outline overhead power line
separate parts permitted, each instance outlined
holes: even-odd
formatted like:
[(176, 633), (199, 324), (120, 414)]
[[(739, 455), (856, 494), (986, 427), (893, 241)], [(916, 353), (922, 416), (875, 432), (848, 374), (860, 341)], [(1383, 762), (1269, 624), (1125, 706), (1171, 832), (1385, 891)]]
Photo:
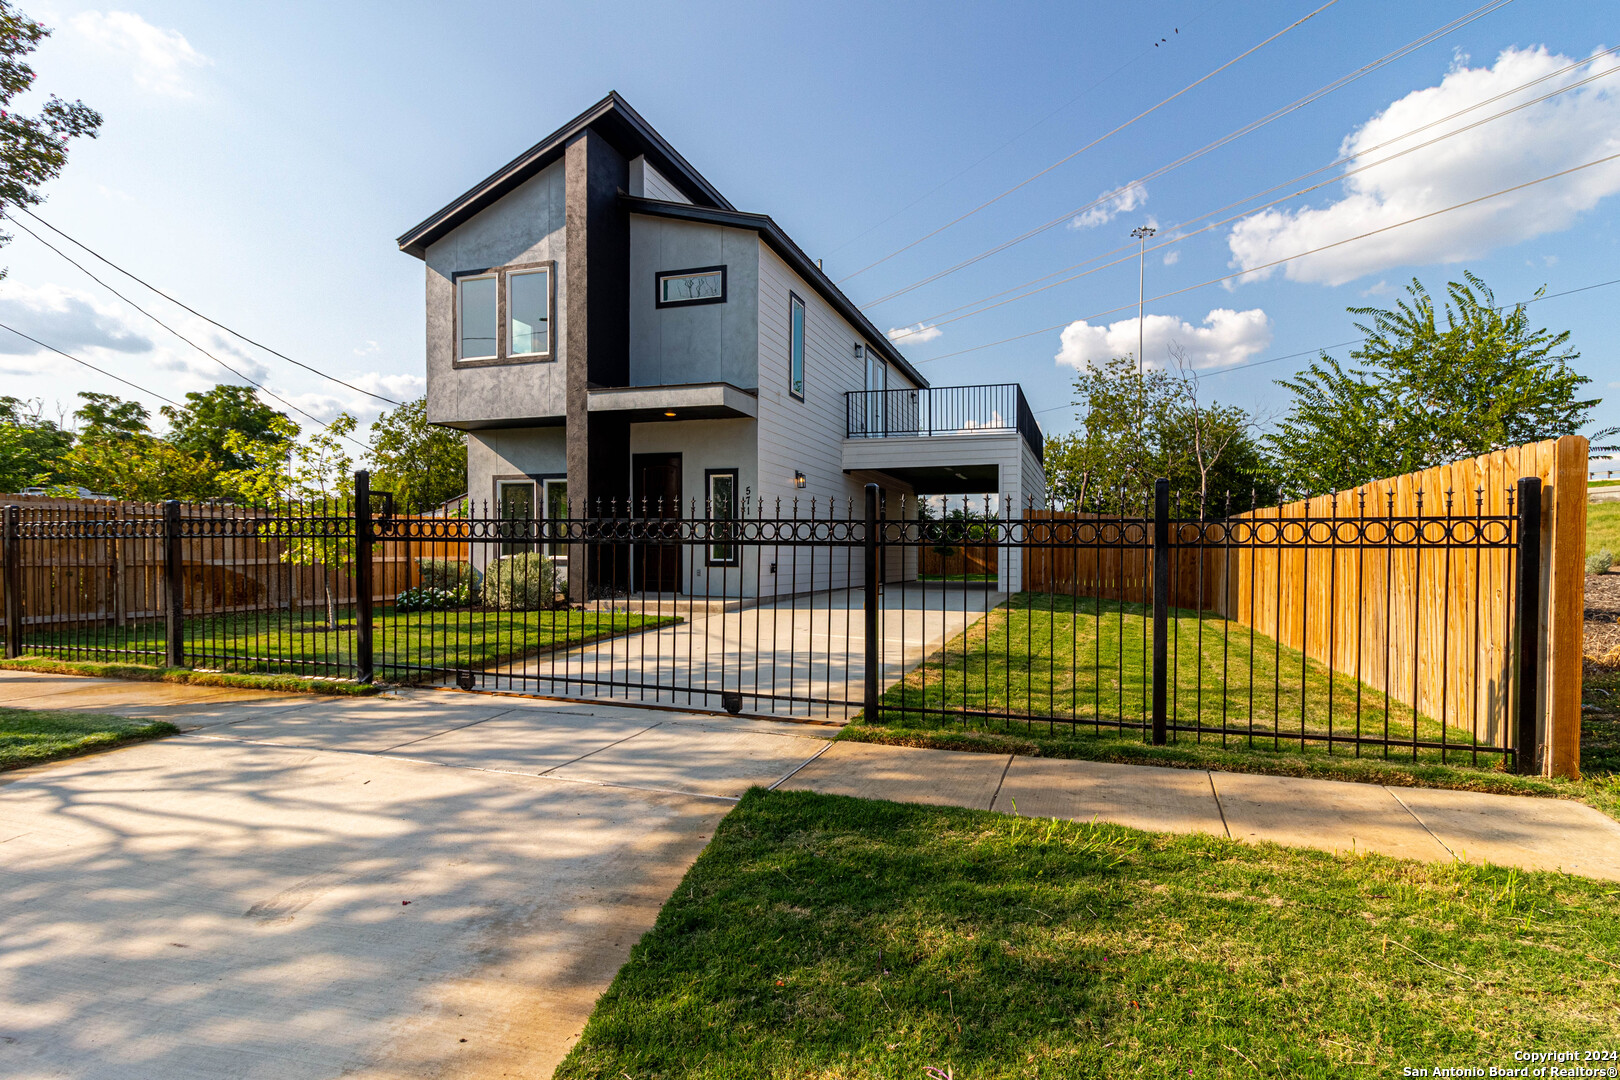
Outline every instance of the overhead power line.
[[(1186, 86), (1031, 176), (962, 214), (898, 249), (840, 279), (839, 284), (858, 276), (973, 216), (1063, 165), (1109, 138), (1174, 101), (1335, 4), (1337, 0), (1329, 1)], [(1512, 0), (1496, 0), (1498, 4)]]
[[(1370, 73), (1509, 3), (1513, 0), (1493, 0), (1487, 4), (1405, 45), (1271, 113), (1247, 124), (1202, 147), (1153, 170), (1117, 189), (1049, 220), (997, 245), (865, 304), (868, 309), (906, 294), (1010, 248), (1105, 203), (1120, 192), (1159, 178), (1180, 167), (1261, 128)], [(879, 262), (901, 252), (897, 251)]]
[[(320, 427), (328, 427), (327, 423), (288, 400), (276, 394), (263, 385), (244, 374), (102, 280), (86, 268), (9, 214), (3, 214), (8, 220), (78, 269), (93, 281), (141, 313), (168, 332), (237, 377), (263, 393), (268, 397), (305, 417)], [(361, 449), (367, 449), (364, 444), (348, 436), (342, 436)]]
[[(1319, 355), (1331, 350), (1364, 343), (1367, 339), (1362, 337), (1344, 342), (1318, 347), (1247, 363), (1218, 368), (1200, 370), (1196, 372), (1200, 379), (1253, 368), (1304, 356)], [(1535, 296), (1511, 303), (1497, 306), (1494, 310), (1500, 311), (1537, 302), (1576, 294), (1604, 287), (1620, 284), (1620, 277), (1606, 281), (1554, 293)], [(1076, 407), (1076, 403), (1071, 403), (1034, 411), (1035, 415)]]
[(393, 399), (359, 387), (310, 365), (292, 358), (198, 311), (175, 297), (108, 259), (82, 242), (71, 236), (25, 207), (17, 207), (41, 225), (65, 239), (101, 262), (200, 319), (253, 346), (335, 384), (369, 397), (396, 406), (403, 404)]
[[(1383, 233), (1555, 179), (1620, 159), (1620, 154), (1613, 154), (1487, 194), (1311, 249), (1160, 294), (1146, 300), (1153, 302), (1238, 278)], [(920, 361), (915, 364), (929, 363), (966, 354), (1061, 329), (1077, 321), (1088, 321), (1135, 307), (1131, 304), (1124, 304), (1075, 319), (1068, 319), (1060, 323)]]
[(6, 324), (0, 322), (0, 328), (25, 339), (40, 347), (132, 388), (142, 393), (176, 407), (180, 407), (176, 402), (164, 396), (52, 346)]
[[(1490, 103), (1600, 58), (1620, 51), (1619, 45), (1587, 60), (1572, 64), (1434, 121), (1425, 124), (1287, 181), (1162, 230), (1173, 235), (1146, 251), (1152, 254), (1230, 223), (1339, 182), (1570, 91), (1620, 71), (1612, 67), (1565, 86), (1378, 159), (1257, 206), (1246, 205), (1299, 180), (1313, 176), (1403, 140)], [(1134, 256), (1121, 254), (1131, 245), (1124, 245), (1022, 284), (916, 321), (926, 329), (957, 322), (1129, 261)], [(1197, 222), (1239, 206), (1247, 207), (1240, 212), (1189, 231), (1184, 231)], [(1112, 255), (1120, 257), (1053, 281), (1047, 279)], [(919, 330), (905, 329), (890, 338), (898, 344)], [(977, 308), (960, 315), (954, 314), (969, 308)]]
[[(1055, 108), (925, 192), (883, 218), (828, 250), (825, 254), (829, 257), (886, 224), (949, 185), (1067, 109), (1098, 88), (1113, 80), (1116, 76), (1152, 53), (1159, 45), (1155, 43), (1141, 51)], [(1196, 15), (1182, 23), (1182, 27), (1188, 27), (1202, 18), (1215, 6), (1212, 2)]]

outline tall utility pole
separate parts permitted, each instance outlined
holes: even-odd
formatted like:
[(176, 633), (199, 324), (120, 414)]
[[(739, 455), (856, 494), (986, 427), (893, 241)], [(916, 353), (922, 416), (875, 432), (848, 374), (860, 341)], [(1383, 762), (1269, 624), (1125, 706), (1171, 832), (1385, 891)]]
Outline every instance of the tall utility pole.
[(1139, 261), (1139, 297), (1138, 314), (1139, 346), (1137, 352), (1139, 379), (1143, 376), (1144, 363), (1143, 350), (1143, 318), (1145, 267), (1145, 241), (1156, 233), (1156, 228), (1149, 226), (1142, 226), (1133, 230), (1130, 235), (1140, 240)]

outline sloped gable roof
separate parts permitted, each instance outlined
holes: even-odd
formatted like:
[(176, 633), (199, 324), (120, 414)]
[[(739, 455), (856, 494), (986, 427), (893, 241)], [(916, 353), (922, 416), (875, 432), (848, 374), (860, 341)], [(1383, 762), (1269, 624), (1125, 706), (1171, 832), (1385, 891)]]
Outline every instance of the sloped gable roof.
[(428, 246), (562, 157), (570, 140), (588, 128), (593, 128), (628, 158), (645, 155), (655, 168), (697, 205), (729, 210), (734, 209), (728, 200), (614, 91), (399, 237), (397, 241), (400, 250), (422, 259)]

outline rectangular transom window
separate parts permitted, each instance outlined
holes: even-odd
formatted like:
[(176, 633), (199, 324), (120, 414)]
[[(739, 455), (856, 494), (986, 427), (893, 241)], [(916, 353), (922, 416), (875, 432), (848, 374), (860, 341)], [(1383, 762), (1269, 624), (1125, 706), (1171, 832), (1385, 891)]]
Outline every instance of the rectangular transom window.
[(498, 329), (498, 277), (492, 273), (475, 277), (461, 277), (457, 283), (457, 319), (459, 330), (458, 357), (462, 360), (497, 358), (499, 354)]
[(550, 268), (512, 271), (507, 274), (508, 356), (527, 357), (544, 355), (550, 353)]
[(661, 272), (656, 275), (656, 306), (660, 307), (720, 303), (726, 301), (726, 268), (722, 265)]
[(707, 488), (708, 512), (711, 525), (711, 542), (708, 546), (707, 563), (712, 566), (729, 566), (740, 565), (740, 549), (737, 544), (725, 542), (732, 539), (732, 522), (737, 518), (737, 473), (735, 469), (707, 471)]
[(790, 293), (790, 333), (789, 350), (790, 372), (789, 388), (792, 395), (802, 400), (805, 394), (805, 304), (797, 295)]

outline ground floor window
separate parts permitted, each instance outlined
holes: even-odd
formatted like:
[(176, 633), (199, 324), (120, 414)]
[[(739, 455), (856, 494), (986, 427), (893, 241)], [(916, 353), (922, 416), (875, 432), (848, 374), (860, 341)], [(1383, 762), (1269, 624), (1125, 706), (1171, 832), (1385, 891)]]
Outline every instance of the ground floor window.
[[(569, 516), (567, 479), (549, 479), (544, 482), (545, 511), (547, 520), (552, 523), (552, 535), (559, 535), (566, 531), (566, 522)], [(555, 542), (548, 545), (548, 554), (555, 558), (567, 558), (567, 544)]]
[(737, 518), (737, 471), (733, 469), (720, 470), (707, 470), (706, 478), (707, 515), (711, 523), (711, 540), (707, 552), (707, 564), (713, 566), (732, 566), (740, 564), (740, 548), (736, 544), (724, 542), (730, 539), (730, 523)]
[(524, 541), (530, 534), (531, 524), (535, 516), (535, 486), (532, 480), (497, 481), (497, 500), (500, 523), (498, 527), (502, 538), (501, 551), (503, 556), (529, 551), (533, 545)]

